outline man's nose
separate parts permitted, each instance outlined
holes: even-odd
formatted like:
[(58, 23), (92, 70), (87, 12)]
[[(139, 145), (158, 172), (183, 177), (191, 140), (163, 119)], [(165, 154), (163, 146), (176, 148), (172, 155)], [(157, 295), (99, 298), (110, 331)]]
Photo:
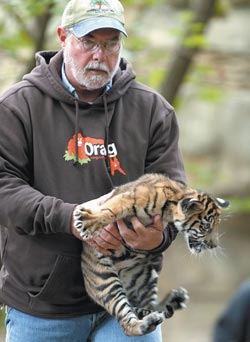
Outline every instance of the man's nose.
[(105, 58), (105, 50), (104, 48), (101, 44), (97, 46), (92, 53), (93, 57), (93, 59), (99, 61), (99, 62), (104, 60)]

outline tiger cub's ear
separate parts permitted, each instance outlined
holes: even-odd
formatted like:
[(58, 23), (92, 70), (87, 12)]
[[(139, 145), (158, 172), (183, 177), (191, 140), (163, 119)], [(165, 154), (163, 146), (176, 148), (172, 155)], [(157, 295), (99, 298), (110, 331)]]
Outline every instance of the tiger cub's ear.
[(186, 198), (181, 201), (181, 207), (183, 211), (183, 212), (196, 213), (203, 211), (205, 208), (202, 202), (195, 198)]
[(227, 200), (222, 199), (220, 198), (216, 198), (216, 200), (218, 204), (221, 208), (227, 208), (230, 204), (231, 203)]

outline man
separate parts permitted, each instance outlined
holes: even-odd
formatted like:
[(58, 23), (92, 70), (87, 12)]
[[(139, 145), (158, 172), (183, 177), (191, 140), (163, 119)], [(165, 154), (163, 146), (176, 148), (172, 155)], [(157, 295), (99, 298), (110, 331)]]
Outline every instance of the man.
[[(103, 309), (91, 301), (85, 292), (80, 266), (80, 257), (82, 245), (79, 235), (74, 229), (73, 212), (77, 204), (92, 200), (89, 205), (98, 205), (104, 201), (114, 186), (133, 180), (145, 173), (156, 172), (165, 173), (171, 178), (185, 183), (185, 175), (182, 158), (178, 145), (178, 128), (173, 108), (156, 92), (136, 82), (130, 63), (121, 57), (122, 37), (127, 35), (124, 25), (123, 7), (118, 0), (93, 1), (87, 0), (71, 0), (65, 8), (58, 34), (62, 49), (58, 52), (47, 51), (36, 54), (37, 67), (2, 96), (0, 102), (0, 183), (1, 189), (0, 210), (1, 238), (2, 267), (0, 277), (0, 301), (7, 305), (6, 325), (8, 342), (41, 342), (46, 341), (75, 342), (86, 341), (91, 334), (93, 341), (145, 342), (160, 341), (160, 328), (144, 337), (126, 337), (114, 318), (110, 318), (99, 324), (103, 317)], [(129, 230), (122, 220), (103, 229), (97, 237), (88, 242), (98, 251), (108, 255), (112, 249), (119, 248), (122, 238), (131, 247), (160, 253), (168, 247), (177, 234), (170, 228), (164, 228), (158, 215), (151, 226), (146, 228), (134, 217), (132, 221), (134, 230)]]

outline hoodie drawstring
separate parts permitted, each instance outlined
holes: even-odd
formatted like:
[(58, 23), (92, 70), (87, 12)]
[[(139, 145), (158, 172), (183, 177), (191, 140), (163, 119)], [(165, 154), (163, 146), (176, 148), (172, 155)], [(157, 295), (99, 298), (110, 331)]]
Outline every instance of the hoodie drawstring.
[(79, 106), (78, 99), (76, 98), (74, 99), (75, 105), (75, 146), (76, 160), (74, 162), (75, 165), (79, 160), (79, 156), (78, 143), (79, 125)]
[(108, 108), (106, 96), (104, 94), (103, 99), (105, 115), (105, 147), (107, 155), (106, 156), (106, 166), (109, 174), (111, 174), (111, 171), (110, 162), (108, 150), (109, 136), (109, 130), (108, 113)]

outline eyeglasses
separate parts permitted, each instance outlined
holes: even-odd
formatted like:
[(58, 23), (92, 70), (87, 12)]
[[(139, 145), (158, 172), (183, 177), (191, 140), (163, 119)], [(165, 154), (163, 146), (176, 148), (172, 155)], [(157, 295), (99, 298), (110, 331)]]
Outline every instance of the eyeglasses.
[(97, 42), (96, 40), (84, 38), (79, 38), (74, 35), (78, 41), (82, 44), (82, 48), (87, 52), (93, 52), (99, 48), (102, 48), (106, 56), (109, 55), (117, 53), (120, 50), (121, 46), (121, 39), (109, 40), (103, 43)]

